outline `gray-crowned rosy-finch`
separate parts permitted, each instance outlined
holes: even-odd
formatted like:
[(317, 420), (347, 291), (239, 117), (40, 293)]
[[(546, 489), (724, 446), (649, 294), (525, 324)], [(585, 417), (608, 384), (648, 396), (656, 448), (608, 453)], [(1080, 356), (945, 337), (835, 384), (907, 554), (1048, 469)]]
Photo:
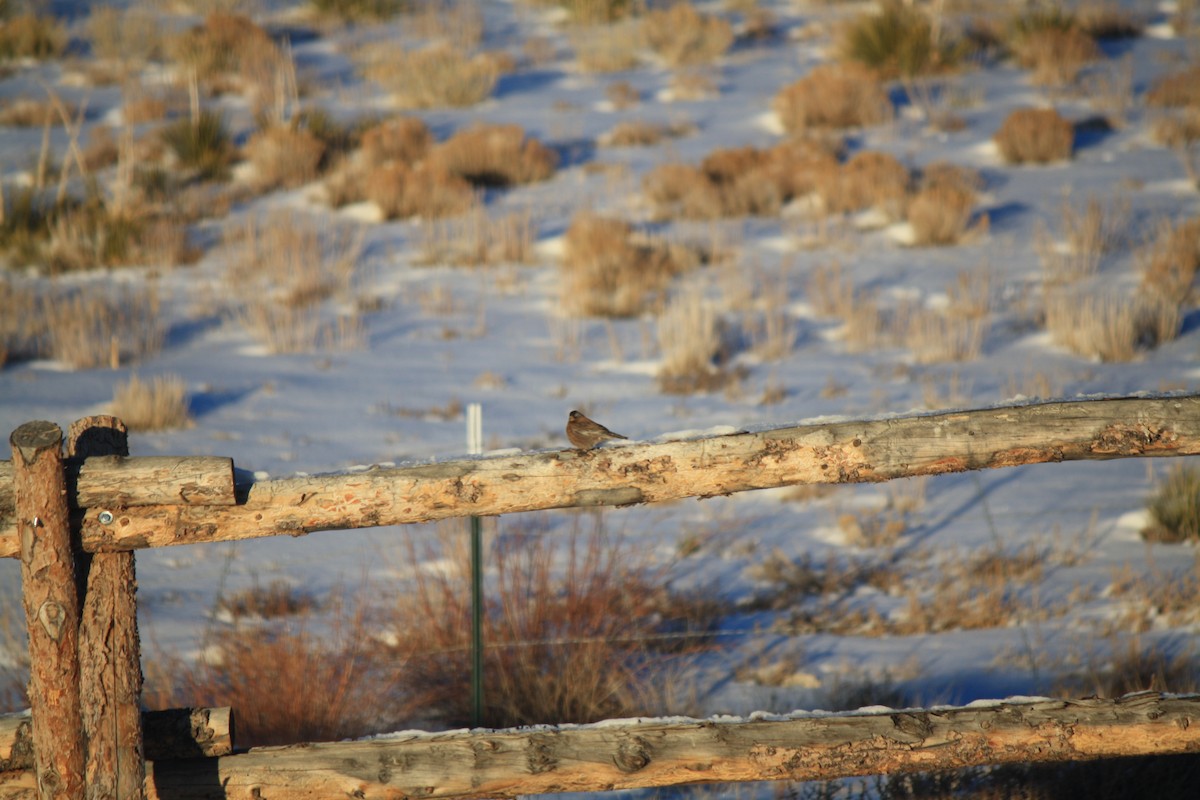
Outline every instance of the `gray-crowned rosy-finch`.
[(593, 421), (578, 411), (572, 410), (565, 430), (568, 439), (572, 445), (581, 450), (589, 450), (594, 448), (605, 441), (613, 439), (627, 439), (627, 437), (613, 432), (602, 425)]

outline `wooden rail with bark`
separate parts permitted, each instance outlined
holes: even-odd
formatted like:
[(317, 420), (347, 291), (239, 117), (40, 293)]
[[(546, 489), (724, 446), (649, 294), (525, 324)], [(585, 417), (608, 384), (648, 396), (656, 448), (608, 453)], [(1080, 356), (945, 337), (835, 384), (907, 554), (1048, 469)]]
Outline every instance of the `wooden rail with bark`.
[[(589, 725), (404, 735), (361, 741), (260, 748), (216, 759), (156, 763), (147, 767), (146, 797), (227, 800), (352, 797), (367, 800), (409, 800), (413, 798), (505, 798), (528, 794), (601, 791), (718, 782), (817, 780), (1012, 763), (1082, 760), (1116, 756), (1200, 753), (1200, 696), (1176, 697), (1144, 692), (1114, 700), (1017, 700), (924, 710), (867, 711), (731, 721), (627, 720)], [(13, 798), (34, 798), (27, 773), (0, 774), (0, 794)]]
[[(412, 523), (469, 515), (486, 516), (556, 508), (640, 504), (799, 484), (877, 482), (896, 478), (1059, 461), (1096, 460), (1141, 456), (1177, 456), (1200, 454), (1200, 396), (1072, 401), (798, 426), (677, 441), (604, 448), (589, 452), (566, 450), (261, 482), (250, 486), (245, 499), (232, 506), (176, 502), (125, 507), (119, 502), (93, 502), (84, 512), (81, 541), (87, 551), (110, 551)], [(0, 528), (0, 557), (16, 556), (18, 549), (12, 528)], [(128, 459), (127, 472), (141, 459)]]

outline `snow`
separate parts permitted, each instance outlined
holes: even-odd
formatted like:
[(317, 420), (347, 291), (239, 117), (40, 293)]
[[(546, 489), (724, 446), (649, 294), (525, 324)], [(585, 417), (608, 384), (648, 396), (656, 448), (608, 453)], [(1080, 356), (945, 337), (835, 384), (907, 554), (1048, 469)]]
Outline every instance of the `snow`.
[[(942, 159), (982, 169), (988, 185), (978, 210), (990, 214), (991, 230), (976, 240), (946, 249), (912, 247), (908, 227), (863, 214), (850, 230), (804, 239), (789, 218), (652, 226), (655, 232), (695, 230), (726, 233), (748, 282), (756, 269), (787, 291), (783, 308), (797, 344), (777, 363), (735, 356), (749, 371), (738, 392), (682, 396), (661, 394), (654, 379), (659, 358), (652, 319), (571, 320), (562, 316), (556, 267), (571, 214), (584, 207), (647, 222), (637, 179), (657, 163), (698, 160), (715, 148), (772, 144), (782, 133), (769, 98), (821, 59), (827, 38), (744, 46), (720, 71), (717, 97), (669, 101), (669, 72), (653, 65), (611, 76), (574, 71), (565, 37), (551, 17), (507, 2), (488, 2), (485, 16), (506, 22), (485, 46), (518, 50), (521, 36), (535, 27), (560, 44), (558, 62), (508, 75), (492, 98), (475, 108), (417, 112), (441, 138), (476, 121), (514, 123), (571, 156), (553, 180), (487, 195), (489, 208), (531, 208), (537, 229), (536, 265), (468, 268), (417, 265), (420, 221), (386, 222), (370, 202), (329, 211), (313, 186), (236, 205), (234, 218), (282, 205), (303, 209), (321, 224), (352, 221), (366, 226), (361, 286), (382, 308), (365, 316), (366, 346), (361, 350), (273, 356), (226, 314), (194, 311), (202, 292), (237, 299), (224, 274), (227, 252), (213, 247), (198, 265), (163, 272), (155, 281), (169, 325), (163, 352), (120, 369), (73, 370), (49, 360), (9, 363), (0, 370), (0, 431), (43, 417), (63, 424), (105, 409), (118, 382), (173, 373), (186, 380), (196, 419), (193, 428), (131, 436), (134, 455), (227, 455), (257, 480), (465, 457), (464, 421), (427, 412), (453, 403), (482, 403), (488, 457), (565, 447), (565, 415), (574, 407), (638, 442), (666, 442), (745, 431), (1036, 401), (1033, 376), (1043, 375), (1058, 398), (1117, 396), (1195, 389), (1200, 377), (1196, 310), (1189, 308), (1180, 338), (1127, 363), (1102, 363), (1070, 354), (1028, 320), (1020, 305), (1041, 279), (1034, 234), (1042, 224), (1057, 233), (1062, 195), (1129, 198), (1138, 237), (1158, 214), (1184, 218), (1200, 213), (1200, 194), (1181, 174), (1177, 155), (1147, 137), (1151, 113), (1135, 105), (1127, 126), (1081, 146), (1072, 162), (1045, 166), (1006, 167), (990, 138), (1010, 109), (1051, 103), (1072, 120), (1094, 114), (1083, 96), (1048, 96), (1011, 65), (965, 73), (956, 81), (983, 100), (961, 111), (968, 127), (954, 133), (932, 133), (907, 105), (891, 124), (852, 133), (851, 152), (879, 148), (915, 167)], [(674, 585), (719, 596), (734, 609), (720, 627), (743, 630), (698, 676), (700, 712), (761, 720), (822, 701), (838, 680), (917, 662), (901, 683), (930, 700), (976, 703), (982, 698), (1049, 691), (1045, 674), (1012, 657), (1033, 636), (1064, 657), (1090, 639), (1089, 620), (1113, 616), (1122, 601), (1099, 595), (1063, 617), (986, 629), (908, 636), (784, 635), (769, 628), (788, 612), (773, 612), (752, 629), (736, 604), (756, 592), (755, 566), (776, 551), (788, 558), (863, 555), (837, 522), (841, 513), (881, 508), (884, 488), (864, 485), (798, 501), (780, 490), (603, 512), (607, 525), (635, 543), (648, 560), (679, 559)], [(940, 554), (1079, 538), (1088, 544), (1081, 564), (1056, 567), (1057, 592), (1082, 584), (1104, 589), (1125, 564), (1142, 576), (1195, 558), (1194, 547), (1143, 543), (1144, 502), (1167, 462), (1122, 460), (1035, 466), (929, 478), (900, 545)], [(219, 583), (231, 591), (286, 576), (318, 594), (357, 581), (397, 581), (403, 531), (387, 528), (139, 552), (138, 569), (143, 636), (165, 650), (197, 654)], [(816, 317), (807, 284), (815, 267), (837, 260), (858, 286), (940, 309), (957, 272), (986, 265), (992, 278), (993, 324), (979, 360), (919, 366), (899, 344), (852, 354), (837, 334), (838, 322)], [(696, 134), (646, 148), (592, 149), (587, 145), (619, 121), (684, 118), (696, 124)], [(783, 687), (753, 685), (733, 677), (738, 666), (769, 645), (802, 655), (804, 679)], [(1162, 22), (1128, 45), (1141, 93), (1179, 48)], [(389, 110), (374, 86), (328, 87), (316, 83), (312, 99), (342, 118)], [(334, 28), (293, 48), (303, 77), (343, 71), (337, 41), (357, 34)], [(6, 187), (23, 180), (34, 135), (5, 131), (0, 139), (0, 167)], [(1137, 242), (1103, 258), (1098, 285), (1133, 280)], [(837, 10), (769, 1), (783, 25), (809, 24)], [(604, 89), (620, 79), (635, 84), (644, 101), (630, 110), (613, 111)], [(711, 533), (715, 543), (680, 559), (677, 544), (693, 532)], [(594, 162), (624, 166), (631, 174), (621, 182), (587, 171)], [(14, 97), (28, 89), (19, 71), (0, 81), (0, 96)], [(106, 272), (102, 280), (137, 284), (149, 279), (141, 269)], [(16, 561), (0, 562), (0, 580), (7, 589), (20, 580)], [(243, 133), (250, 131), (248, 111), (230, 104), (230, 120)], [(719, 265), (696, 276), (720, 296)], [(112, 106), (94, 109), (88, 127), (119, 114)], [(28, 68), (53, 84), (60, 70), (50, 64)], [(758, 403), (772, 384), (785, 391), (778, 404)], [(204, 224), (204, 241), (220, 241), (216, 226)], [(55, 153), (65, 152), (64, 133), (53, 130)]]

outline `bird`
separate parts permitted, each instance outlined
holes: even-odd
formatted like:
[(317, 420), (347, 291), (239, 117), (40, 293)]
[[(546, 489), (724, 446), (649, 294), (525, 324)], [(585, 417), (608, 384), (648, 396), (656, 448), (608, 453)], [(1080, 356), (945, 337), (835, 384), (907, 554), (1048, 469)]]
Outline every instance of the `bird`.
[(586, 451), (594, 448), (605, 441), (613, 439), (627, 439), (627, 437), (613, 432), (604, 426), (592, 420), (577, 410), (571, 410), (565, 430), (567, 437), (571, 444), (580, 450)]

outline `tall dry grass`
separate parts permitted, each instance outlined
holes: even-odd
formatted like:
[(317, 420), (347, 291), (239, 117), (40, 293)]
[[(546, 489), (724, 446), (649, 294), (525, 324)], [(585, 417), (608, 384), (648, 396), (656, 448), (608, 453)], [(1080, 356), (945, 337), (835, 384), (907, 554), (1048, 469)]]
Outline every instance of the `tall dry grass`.
[(677, 394), (686, 394), (720, 388), (726, 381), (718, 362), (724, 348), (721, 325), (714, 304), (705, 297), (702, 287), (694, 285), (685, 288), (669, 300), (656, 321), (657, 336), (662, 357), (658, 372), (659, 387), (664, 391)]
[(115, 384), (111, 413), (123, 420), (131, 431), (157, 431), (189, 426), (192, 422), (184, 379), (176, 375), (159, 375), (148, 381), (142, 381), (135, 373), (127, 382)]
[(1124, 362), (1133, 360), (1142, 352), (1174, 339), (1179, 334), (1180, 310), (1177, 304), (1152, 294), (1132, 292), (1113, 292), (1091, 293), (1061, 289), (1048, 292), (1045, 299), (1045, 325), (1055, 341), (1081, 356), (1107, 362)]
[[(661, 655), (671, 642), (694, 647), (712, 621), (710, 604), (671, 594), (658, 571), (631, 556), (628, 546), (597, 522), (596, 527), (572, 526), (566, 533), (504, 525), (488, 545), (489, 582), (484, 628), (484, 724), (492, 728), (539, 723), (586, 722), (665, 711), (672, 699), (666, 675), (671, 661)], [(443, 525), (434, 541), (408, 540), (406, 561), (416, 566), (411, 586), (400, 592), (381, 618), (389, 631), (388, 660), (396, 665), (403, 698), (425, 710), (435, 726), (457, 727), (470, 722), (469, 662), (470, 606), (468, 550), (459, 526)], [(679, 640), (658, 640), (667, 629), (686, 634)]]
[(234, 250), (228, 271), (229, 285), (236, 289), (238, 319), (271, 353), (308, 352), (322, 345), (357, 345), (357, 336), (341, 337), (336, 334), (351, 332), (344, 317), (358, 314), (353, 294), (362, 245), (362, 231), (349, 227), (314, 226), (299, 213), (277, 212), (268, 215), (248, 216), (240, 226), (227, 229), (227, 243)]
[(442, 43), (416, 50), (405, 50), (390, 43), (367, 48), (360, 56), (364, 76), (378, 83), (391, 93), (399, 105), (410, 108), (464, 107), (478, 104), (490, 95), (500, 75), (499, 65), (494, 58), (485, 54), (472, 54), (449, 43)]

